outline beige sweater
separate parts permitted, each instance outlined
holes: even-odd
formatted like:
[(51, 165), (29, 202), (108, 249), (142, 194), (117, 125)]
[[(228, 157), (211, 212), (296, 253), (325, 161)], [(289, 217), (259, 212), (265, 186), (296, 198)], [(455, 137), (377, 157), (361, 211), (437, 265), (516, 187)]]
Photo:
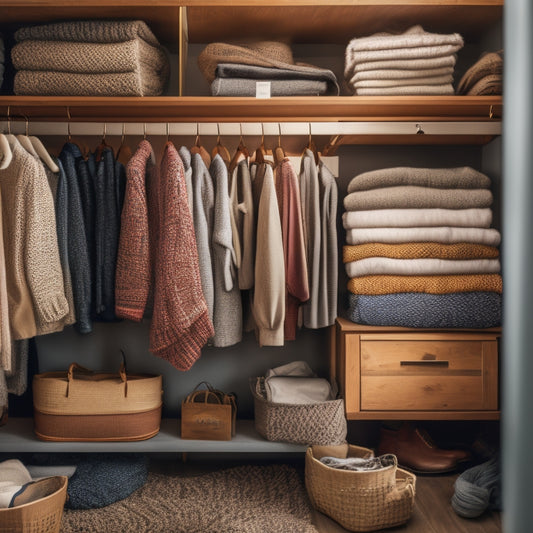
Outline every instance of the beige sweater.
[(8, 136), (13, 154), (13, 158), (8, 168), (0, 171), (0, 183), (2, 198), (3, 229), (6, 263), (6, 277), (9, 302), (9, 314), (13, 339), (31, 338), (49, 325), (62, 319), (68, 313), (68, 304), (64, 294), (63, 277), (58, 251), (54, 205), (52, 195), (44, 169), (34, 157), (25, 151), (14, 136)]

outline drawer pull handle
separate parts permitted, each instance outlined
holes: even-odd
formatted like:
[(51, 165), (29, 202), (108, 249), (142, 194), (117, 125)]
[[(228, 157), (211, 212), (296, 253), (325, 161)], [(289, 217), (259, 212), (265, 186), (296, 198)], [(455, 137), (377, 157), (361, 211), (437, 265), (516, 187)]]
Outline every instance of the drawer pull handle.
[(413, 360), (411, 361), (400, 361), (400, 366), (430, 366), (449, 367), (449, 361), (445, 360)]

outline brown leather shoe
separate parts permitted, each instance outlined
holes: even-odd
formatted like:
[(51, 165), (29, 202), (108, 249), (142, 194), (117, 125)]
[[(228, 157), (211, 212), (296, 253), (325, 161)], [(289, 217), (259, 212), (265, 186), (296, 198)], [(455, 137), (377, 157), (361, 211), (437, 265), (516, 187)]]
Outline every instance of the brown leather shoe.
[(398, 431), (382, 427), (380, 431), (380, 440), (377, 451), (378, 456), (389, 453), (396, 455), (399, 465), (416, 473), (442, 473), (454, 471), (460, 462), (467, 461), (470, 457), (469, 452), (462, 450), (446, 450), (438, 448), (424, 430), (408, 423), (404, 423)]

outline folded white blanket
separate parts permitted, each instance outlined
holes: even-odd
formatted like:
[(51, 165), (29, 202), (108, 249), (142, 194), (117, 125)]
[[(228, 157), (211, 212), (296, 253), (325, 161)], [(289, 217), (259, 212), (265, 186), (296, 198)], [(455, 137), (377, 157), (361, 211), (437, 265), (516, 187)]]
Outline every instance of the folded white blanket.
[(361, 88), (355, 89), (355, 94), (361, 96), (450, 96), (455, 94), (455, 92), (452, 84), (447, 84), (445, 85), (413, 85), (382, 88)]
[(455, 188), (468, 189), (490, 188), (492, 182), (488, 176), (469, 166), (461, 167), (439, 168), (409, 167), (394, 167), (378, 169), (359, 174), (350, 180), (347, 189), (349, 193), (356, 191), (375, 189), (403, 185), (412, 185), (443, 189), (451, 189)]
[(349, 81), (351, 85), (363, 80), (402, 80), (426, 78), (432, 78), (453, 75), (454, 71), (453, 67), (449, 66), (444, 67), (423, 69), (388, 69), (384, 68), (372, 70), (357, 71)]
[(499, 260), (493, 259), (452, 260), (423, 258), (419, 259), (399, 259), (380, 257), (372, 257), (346, 263), (345, 268), (348, 277), (351, 278), (369, 275), (391, 274), (392, 275), (432, 275), (465, 274), (499, 273), (501, 269)]
[(454, 209), (487, 208), (491, 206), (493, 199), (491, 191), (487, 189), (442, 189), (404, 185), (406, 186), (386, 187), (372, 190), (351, 192), (344, 199), (344, 206), (346, 211), (381, 209), (400, 208), (431, 208)]
[(391, 70), (404, 71), (422, 71), (448, 67), (452, 68), (456, 65), (457, 55), (453, 54), (443, 56), (428, 58), (400, 59), (392, 59), (377, 61), (359, 62), (353, 65), (350, 74), (360, 73), (359, 72)]
[(347, 244), (353, 245), (365, 243), (400, 243), (423, 242), (450, 243), (464, 243), (483, 244), (491, 246), (498, 246), (501, 240), (501, 236), (498, 230), (494, 229), (450, 227), (419, 227), (415, 228), (371, 228), (351, 229), (346, 232), (346, 240)]
[(445, 226), (468, 227), (489, 228), (492, 221), (492, 212), (491, 208), (475, 209), (445, 209), (436, 208), (432, 209), (384, 209), (360, 211), (348, 211), (343, 213), (342, 218), (344, 229), (380, 227), (424, 227)]
[(440, 86), (453, 83), (453, 75), (443, 75), (445, 76), (425, 77), (402, 79), (371, 79), (361, 80), (351, 84), (351, 87), (357, 91), (364, 88), (391, 88), (420, 85), (421, 87), (426, 86)]

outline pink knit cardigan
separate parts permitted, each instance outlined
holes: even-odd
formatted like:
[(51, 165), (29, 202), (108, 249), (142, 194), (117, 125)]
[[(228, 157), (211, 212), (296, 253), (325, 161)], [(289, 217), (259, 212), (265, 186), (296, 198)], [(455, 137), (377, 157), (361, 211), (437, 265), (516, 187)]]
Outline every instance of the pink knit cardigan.
[(154, 204), (148, 207), (156, 214), (155, 275), (154, 308), (150, 333), (150, 349), (152, 353), (168, 361), (179, 370), (188, 370), (200, 356), (202, 348), (214, 334), (214, 330), (202, 290), (193, 222), (188, 205), (184, 168), (178, 153), (173, 144), (168, 142), (165, 147), (155, 187), (157, 193), (152, 196)]

